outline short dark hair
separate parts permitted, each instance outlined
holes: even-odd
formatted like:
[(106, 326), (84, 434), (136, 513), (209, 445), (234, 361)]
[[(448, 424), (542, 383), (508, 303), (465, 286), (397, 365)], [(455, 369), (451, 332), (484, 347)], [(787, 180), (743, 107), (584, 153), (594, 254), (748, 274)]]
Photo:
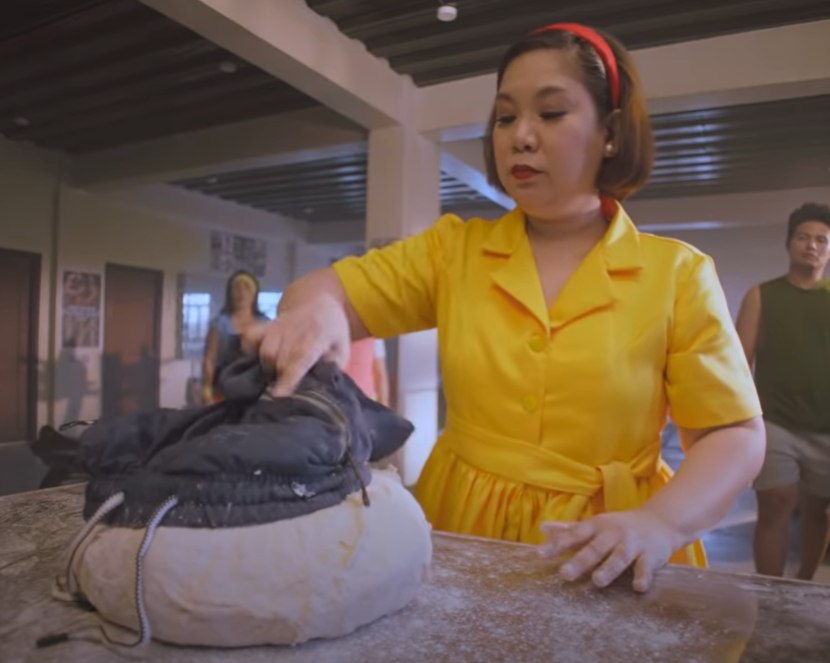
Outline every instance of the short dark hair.
[[(654, 160), (654, 142), (644, 94), (632, 57), (620, 42), (605, 32), (594, 30), (608, 43), (614, 54), (619, 69), (619, 85), (620, 131), (616, 155), (604, 160), (597, 177), (597, 187), (601, 193), (621, 201), (640, 190), (649, 180)], [(578, 59), (584, 82), (592, 97), (600, 118), (604, 119), (613, 111), (608, 83), (602, 61), (592, 46), (582, 39), (562, 30), (552, 30), (527, 36), (513, 45), (503, 56), (497, 75), (497, 87), (500, 87), (506, 68), (520, 56), (536, 50), (559, 50), (573, 53)], [(495, 122), (495, 109), (492, 110), (488, 123), (484, 147), (488, 181), (502, 192), (505, 188), (498, 177), (493, 150), (492, 139)]]
[(786, 244), (789, 245), (799, 226), (810, 221), (816, 221), (824, 224), (830, 228), (830, 206), (816, 203), (808, 202), (799, 207), (790, 214), (788, 222), (787, 237)]

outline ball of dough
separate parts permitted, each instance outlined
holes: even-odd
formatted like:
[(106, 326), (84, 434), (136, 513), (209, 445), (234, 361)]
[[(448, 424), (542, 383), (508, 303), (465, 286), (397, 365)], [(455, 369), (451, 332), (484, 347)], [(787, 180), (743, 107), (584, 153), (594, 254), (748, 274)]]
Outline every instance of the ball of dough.
[[(154, 639), (174, 644), (225, 647), (297, 644), (311, 639), (340, 637), (406, 606), (414, 597), (427, 572), (432, 554), (430, 528), (420, 507), (393, 471), (374, 471), (368, 490), (372, 506), (366, 507), (357, 492), (338, 505), (300, 517), (262, 525), (225, 529), (159, 528), (143, 561), (145, 605)], [(137, 631), (135, 596), (135, 561), (144, 530), (97, 526), (75, 559), (74, 567), (79, 589), (105, 619)]]

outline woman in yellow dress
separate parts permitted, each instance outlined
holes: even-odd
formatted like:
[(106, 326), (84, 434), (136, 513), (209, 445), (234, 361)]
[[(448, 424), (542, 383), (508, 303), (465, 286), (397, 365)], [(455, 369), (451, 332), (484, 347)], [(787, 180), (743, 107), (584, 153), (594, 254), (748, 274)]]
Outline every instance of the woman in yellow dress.
[[(654, 570), (668, 562), (706, 564), (699, 537), (718, 522), (761, 467), (765, 444), (759, 401), (711, 259), (687, 244), (638, 232), (620, 202), (646, 184), (653, 161), (653, 144), (642, 90), (630, 55), (617, 41), (579, 25), (557, 25), (538, 30), (509, 49), (498, 72), (498, 90), (485, 144), (491, 180), (513, 198), (518, 208), (494, 222), (444, 215), (425, 232), (303, 277), (285, 290), (278, 317), (251, 339), (281, 376), (275, 393), (289, 393), (309, 367), (324, 355), (343, 361), (350, 341), (370, 336), (384, 338), (437, 327), (448, 422), (422, 473), (415, 492), (430, 522), (438, 530), (538, 544), (543, 555), (572, 554), (560, 571), (568, 580), (589, 574), (598, 586), (607, 585), (633, 564), (635, 590), (646, 591)], [(660, 458), (660, 433), (669, 414), (678, 427), (687, 455), (674, 478)]]

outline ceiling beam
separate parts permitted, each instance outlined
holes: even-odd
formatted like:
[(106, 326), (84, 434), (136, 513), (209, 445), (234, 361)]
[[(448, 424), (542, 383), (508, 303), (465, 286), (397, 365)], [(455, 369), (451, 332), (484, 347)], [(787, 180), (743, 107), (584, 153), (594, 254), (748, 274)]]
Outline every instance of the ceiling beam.
[(310, 244), (356, 244), (365, 242), (366, 230), (365, 221), (342, 221), (305, 223), (304, 240)]
[(8, 155), (14, 162), (41, 171), (46, 172), (59, 177), (66, 167), (68, 160), (65, 154), (10, 140), (0, 134), (0, 155), (4, 156)]
[(399, 75), (385, 61), (375, 57), (359, 41), (350, 39), (340, 32), (334, 22), (312, 11), (303, 0), (145, 0), (141, 1), (147, 5), (260, 68), (368, 129), (373, 129), (403, 123), (411, 107), (411, 97), (416, 89), (410, 78)]
[(306, 231), (304, 222), (201, 194), (170, 185), (157, 184), (137, 187), (122, 191), (96, 194), (102, 199), (117, 203), (152, 211), (162, 215), (200, 226), (245, 235), (292, 240), (303, 239)]
[[(830, 19), (769, 29), (759, 30), (632, 51), (643, 82), (650, 111), (658, 114), (830, 93)], [(418, 98), (418, 124), (420, 131), (432, 135), (444, 142), (482, 137), (496, 87), (495, 73), (421, 88)]]
[(365, 151), (366, 131), (326, 108), (315, 108), (180, 134), (164, 138), (76, 157), (72, 162), (71, 181), (74, 186), (90, 190), (110, 190), (256, 168), (294, 164), (357, 153)]

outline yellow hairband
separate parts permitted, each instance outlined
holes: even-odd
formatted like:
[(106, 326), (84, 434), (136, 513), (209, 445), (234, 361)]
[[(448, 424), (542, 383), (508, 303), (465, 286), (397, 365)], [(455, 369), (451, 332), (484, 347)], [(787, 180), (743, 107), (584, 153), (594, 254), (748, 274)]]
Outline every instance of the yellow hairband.
[(234, 278), (233, 283), (235, 283), (239, 281), (243, 281), (248, 283), (253, 290), (257, 290), (257, 285), (255, 280), (247, 274), (239, 274)]

